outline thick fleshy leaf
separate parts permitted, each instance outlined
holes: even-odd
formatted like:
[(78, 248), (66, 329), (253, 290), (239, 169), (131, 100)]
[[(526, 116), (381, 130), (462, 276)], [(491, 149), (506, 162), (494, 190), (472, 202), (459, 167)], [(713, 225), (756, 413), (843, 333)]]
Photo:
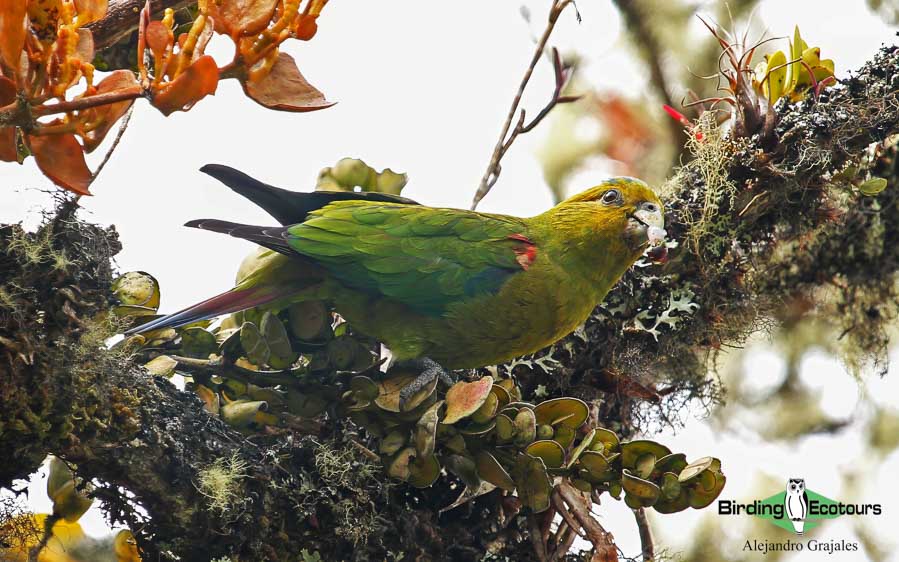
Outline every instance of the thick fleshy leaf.
[[(15, 127), (5, 127), (0, 129), (0, 161), (14, 162), (18, 160), (16, 144), (16, 131)], [(0, 107), (6, 106), (16, 100), (16, 90), (15, 85), (12, 81), (5, 77), (0, 76)]]
[(443, 401), (438, 401), (426, 410), (417, 423), (415, 431), (415, 445), (417, 453), (421, 457), (425, 457), (432, 456), (435, 449), (437, 428), (439, 417), (439, 409), (443, 405)]
[(409, 465), (409, 475), (407, 482), (411, 485), (417, 488), (425, 488), (431, 486), (436, 480), (440, 474), (442, 467), (434, 454), (424, 456), (418, 454)]
[(245, 36), (257, 34), (267, 27), (271, 20), (278, 2), (277, 0), (225, 0), (221, 2), (208, 2), (209, 13), (215, 24), (216, 31), (233, 36)]
[[(98, 147), (115, 123), (124, 116), (133, 103), (133, 99), (104, 105), (93, 109), (95, 118), (99, 123), (94, 129), (84, 134), (83, 139), (86, 152), (90, 153)], [(101, 81), (97, 88), (97, 93), (102, 94), (137, 86), (138, 83), (133, 73), (129, 70), (122, 69), (114, 71)]]
[(116, 278), (110, 287), (112, 294), (116, 301), (116, 305), (112, 310), (119, 316), (148, 316), (155, 313), (159, 308), (160, 293), (159, 288), (159, 281), (154, 277), (145, 271), (130, 271)]
[(314, 111), (329, 107), (336, 103), (325, 100), (324, 94), (308, 83), (298, 69), (294, 60), (291, 56), (285, 53), (280, 53), (270, 72), (258, 81), (248, 81), (243, 84), (245, 92), (249, 97), (261, 105), (273, 109), (285, 111), (300, 112)]
[[(379, 394), (374, 403), (380, 408), (389, 412), (397, 413), (401, 411), (400, 404), (400, 394), (403, 388), (417, 378), (415, 373), (401, 371), (395, 368), (387, 378), (379, 382)], [(403, 410), (407, 412), (415, 409), (431, 396), (436, 388), (438, 379), (434, 378), (431, 382), (411, 396), (404, 405)]]
[(547, 472), (546, 467), (542, 459), (525, 454), (521, 454), (517, 459), (511, 475), (516, 485), (519, 497), (524, 505), (537, 513), (544, 511), (549, 508), (552, 489), (552, 482)]
[(469, 416), (478, 410), (486, 401), (493, 383), (493, 378), (489, 375), (473, 382), (458, 382), (452, 386), (446, 395), (447, 410), (442, 423), (449, 425)]
[(182, 74), (156, 92), (152, 99), (152, 104), (166, 116), (176, 111), (187, 111), (198, 101), (208, 95), (214, 95), (216, 91), (218, 82), (218, 69), (214, 59), (210, 56), (204, 55), (191, 64)]
[(245, 322), (240, 329), (240, 339), (246, 358), (254, 365), (261, 366), (266, 364), (271, 354), (268, 344), (262, 333), (256, 325), (250, 322)]
[(565, 458), (565, 451), (558, 443), (552, 440), (540, 440), (532, 443), (526, 448), (525, 452), (532, 456), (541, 458), (547, 468), (559, 468), (563, 466)]
[(515, 484), (508, 472), (496, 459), (491, 453), (485, 450), (482, 450), (477, 453), (475, 460), (478, 474), (480, 478), (498, 487), (512, 492), (515, 488)]
[(260, 331), (264, 336), (270, 350), (270, 354), (267, 363), (274, 369), (287, 369), (296, 361), (299, 355), (292, 350), (288, 335), (286, 329), (281, 321), (268, 310), (263, 317), (260, 327)]
[(586, 403), (579, 399), (567, 397), (553, 399), (547, 400), (539, 404), (534, 408), (534, 413), (538, 424), (563, 425), (576, 429), (580, 427), (588, 417), (589, 409)]
[(73, 134), (27, 136), (28, 144), (38, 166), (43, 173), (57, 185), (81, 195), (90, 195), (88, 190), (92, 179), (92, 175), (85, 162), (83, 150)]
[(637, 461), (646, 454), (650, 453), (654, 455), (653, 464), (655, 460), (671, 454), (670, 449), (663, 445), (654, 441), (648, 440), (635, 440), (621, 444), (622, 460), (622, 467), (632, 469), (637, 466)]
[(215, 353), (218, 349), (218, 345), (213, 334), (205, 329), (198, 327), (189, 327), (181, 331), (181, 353), (187, 357), (203, 359), (208, 358), (210, 354)]
[(26, 34), (25, 20), (27, 0), (7, 0), (0, 9), (0, 59), (7, 65), (17, 70), (21, 59), (21, 52), (23, 48)]
[(625, 468), (622, 472), (622, 485), (625, 491), (629, 496), (637, 498), (644, 507), (652, 506), (658, 499), (661, 494), (659, 486), (652, 482), (643, 479), (633, 474)]
[(178, 364), (178, 361), (167, 355), (160, 355), (145, 364), (144, 367), (153, 375), (169, 378), (173, 375)]

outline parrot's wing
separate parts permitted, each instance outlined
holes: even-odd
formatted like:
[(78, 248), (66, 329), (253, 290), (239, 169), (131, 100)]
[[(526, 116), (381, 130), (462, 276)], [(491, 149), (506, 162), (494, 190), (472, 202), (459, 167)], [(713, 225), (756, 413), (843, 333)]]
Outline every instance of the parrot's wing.
[(537, 248), (528, 236), (526, 222), (516, 218), (451, 209), (347, 201), (334, 203), (309, 214), (306, 222), (288, 227), (286, 235), (287, 242), (296, 252), (311, 258), (323, 266), (337, 279), (349, 287), (389, 297), (425, 314), (441, 315), (449, 304), (471, 297), (496, 293), (512, 276), (526, 269), (536, 257)]
[(199, 170), (220, 181), (237, 193), (245, 197), (266, 211), (282, 225), (289, 225), (303, 222), (311, 211), (319, 209), (334, 201), (359, 200), (374, 202), (388, 202), (400, 204), (419, 205), (415, 201), (391, 194), (372, 192), (353, 192), (331, 191), (297, 192), (283, 189), (266, 184), (236, 169), (221, 164), (207, 164)]

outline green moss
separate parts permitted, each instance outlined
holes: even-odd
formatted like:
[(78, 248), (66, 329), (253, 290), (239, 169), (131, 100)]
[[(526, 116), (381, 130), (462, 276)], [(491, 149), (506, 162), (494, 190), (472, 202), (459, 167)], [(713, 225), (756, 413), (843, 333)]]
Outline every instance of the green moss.
[(197, 487), (200, 493), (206, 497), (208, 501), (207, 508), (218, 513), (223, 516), (243, 502), (241, 494), (243, 480), (247, 477), (246, 470), (248, 466), (244, 460), (236, 455), (228, 458), (219, 458), (198, 473), (198, 482)]

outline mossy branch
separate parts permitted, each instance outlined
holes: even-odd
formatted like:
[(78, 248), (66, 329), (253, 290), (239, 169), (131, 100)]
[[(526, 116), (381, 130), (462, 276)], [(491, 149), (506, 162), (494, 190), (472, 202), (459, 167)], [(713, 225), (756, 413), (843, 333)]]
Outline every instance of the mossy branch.
[[(352, 423), (335, 421), (314, 437), (286, 431), (245, 435), (207, 414), (199, 400), (137, 366), (127, 355), (100, 347), (112, 276), (111, 259), (119, 249), (115, 232), (82, 222), (74, 216), (75, 205), (66, 204), (35, 233), (25, 233), (17, 224), (0, 227), (0, 447), (13, 462), (0, 463), (0, 487), (29, 475), (50, 452), (70, 462), (101, 484), (96, 491), (114, 520), (131, 526), (149, 559), (165, 559), (169, 552), (183, 559), (286, 559), (305, 549), (328, 559), (384, 559), (390, 552), (435, 559), (481, 559), (487, 551), (516, 560), (534, 557), (526, 517), (516, 517), (518, 507), (496, 490), (440, 520), (436, 510), (451, 503), (456, 494), (443, 479), (424, 492), (393, 485), (353, 443), (358, 437)], [(576, 395), (595, 403), (599, 421), (622, 434), (671, 422), (687, 399), (713, 399), (717, 391), (707, 357), (723, 347), (739, 345), (749, 333), (818, 309), (827, 312), (861, 360), (883, 361), (887, 323), (898, 315), (895, 276), (899, 266), (899, 204), (895, 146), (867, 149), (899, 132), (899, 50), (887, 47), (841, 86), (798, 104), (779, 107), (778, 146), (772, 152), (748, 139), (735, 144), (723, 139), (715, 161), (687, 165), (675, 174), (665, 192), (669, 233), (681, 243), (664, 269), (639, 268), (629, 274), (583, 329), (535, 357), (516, 362), (514, 369), (525, 392)], [(216, 466), (238, 466), (240, 478), (228, 478), (227, 509), (211, 508), (215, 485), (207, 470)], [(854, 184), (870, 174), (888, 179), (888, 188), (875, 198), (862, 194)], [(585, 518), (576, 522), (612, 556), (612, 540)], [(709, 198), (709, 183), (720, 180), (733, 187)], [(146, 521), (138, 514), (137, 503), (150, 515)], [(350, 466), (325, 466), (335, 459)], [(657, 405), (646, 396), (663, 396)]]

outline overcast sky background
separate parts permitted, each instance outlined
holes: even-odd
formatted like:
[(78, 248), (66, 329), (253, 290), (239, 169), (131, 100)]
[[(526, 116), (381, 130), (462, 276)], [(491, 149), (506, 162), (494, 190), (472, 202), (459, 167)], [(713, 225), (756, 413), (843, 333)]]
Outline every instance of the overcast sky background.
[[(522, 1), (437, 3), (416, 1), (360, 2), (334, 0), (326, 7), (317, 36), (309, 43), (289, 42), (285, 50), (294, 56), (306, 78), (339, 104), (332, 108), (304, 115), (269, 111), (247, 99), (234, 81), (222, 83), (215, 97), (204, 99), (193, 110), (166, 118), (140, 101), (118, 150), (92, 188), (95, 197), (82, 199), (85, 219), (118, 227), (125, 250), (116, 258), (121, 270), (149, 270), (162, 285), (162, 312), (170, 312), (229, 288), (240, 259), (253, 248), (246, 242), (180, 226), (189, 219), (211, 217), (256, 224), (272, 224), (272, 218), (197, 170), (211, 161), (235, 166), (268, 183), (298, 190), (312, 190), (318, 171), (345, 156), (359, 157), (378, 169), (385, 167), (408, 173), (411, 181), (403, 194), (426, 204), (467, 208), (486, 166), (508, 108), (533, 49), (533, 38), (542, 28), (548, 2), (527, 0), (534, 24), (529, 26), (519, 14)], [(858, 465), (862, 439), (860, 426), (838, 437), (808, 438), (796, 447), (751, 442), (743, 435), (714, 435), (702, 421), (690, 421), (685, 429), (662, 439), (692, 459), (709, 453), (721, 457), (729, 481), (723, 496), (744, 499), (759, 473), (785, 481), (788, 476), (805, 476), (810, 488), (839, 500), (845, 472)], [(835, 58), (838, 76), (864, 63), (882, 43), (893, 43), (896, 35), (859, 0), (825, 3), (764, 1), (757, 15), (774, 35), (787, 35), (798, 21), (809, 44), (821, 45), (823, 58)], [(645, 87), (647, 78), (621, 36), (621, 21), (611, 2), (581, 1), (578, 6), (584, 22), (577, 24), (571, 9), (562, 17), (551, 42), (563, 52), (576, 51), (585, 58), (581, 78), (599, 87), (628, 93)], [(521, 137), (503, 161), (503, 176), (478, 209), (530, 216), (546, 209), (551, 201), (535, 156), (546, 129)], [(3, 190), (0, 221), (36, 224), (50, 197), (41, 191), (49, 185), (29, 159), (24, 166), (2, 164)], [(806, 358), (802, 378), (820, 388), (825, 406), (863, 421), (865, 413), (857, 408), (859, 387), (838, 362), (821, 354)], [(879, 470), (881, 477), (871, 482), (869, 500), (885, 503), (886, 516), (864, 522), (886, 537), (899, 527), (899, 494), (893, 476), (899, 473), (899, 458), (894, 454)], [(638, 555), (639, 541), (631, 514), (620, 502), (607, 501), (597, 510), (626, 553)], [(653, 519), (662, 544), (678, 549), (705, 512), (687, 512)], [(784, 372), (783, 360), (762, 345), (747, 355), (749, 377), (761, 387), (778, 383)], [(524, 98), (525, 107), (539, 109), (552, 89), (551, 70), (541, 63)], [(899, 407), (899, 371), (883, 380), (867, 379), (867, 393)], [(852, 521), (844, 518), (828, 523), (827, 538), (852, 538)], [(611, 172), (598, 167), (579, 173), (580, 189), (599, 182)], [(106, 532), (100, 513), (95, 508), (81, 521), (90, 534)], [(32, 499), (35, 509), (48, 509), (41, 478), (34, 479)], [(210, 49), (222, 65), (228, 55), (222, 41)], [(739, 538), (740, 526), (734, 524), (731, 532)], [(812, 559), (802, 554), (788, 561)]]

